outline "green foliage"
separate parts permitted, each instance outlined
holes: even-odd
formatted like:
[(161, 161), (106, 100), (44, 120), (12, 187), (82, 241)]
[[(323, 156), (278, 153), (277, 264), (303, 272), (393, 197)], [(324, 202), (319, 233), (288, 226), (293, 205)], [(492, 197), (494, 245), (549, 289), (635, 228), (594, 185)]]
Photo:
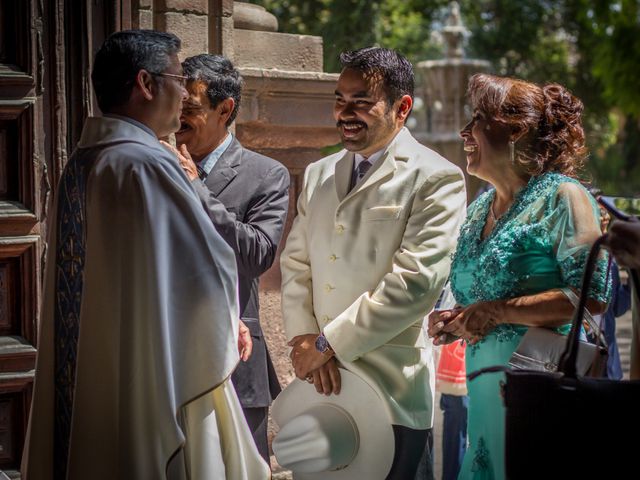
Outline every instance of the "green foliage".
[(467, 25), (471, 32), (471, 41), (468, 48), (470, 56), (491, 61), (495, 68), (497, 74), (527, 78), (533, 81), (546, 81), (551, 74), (555, 81), (567, 81), (567, 53), (563, 39), (558, 36), (559, 13), (554, 1), (550, 5), (536, 0), (522, 0), (515, 2), (508, 0), (467, 0), (462, 2), (461, 9)]
[[(490, 60), (497, 74), (515, 76), (539, 83), (558, 82), (570, 88), (585, 103), (584, 122), (591, 154), (586, 175), (608, 193), (640, 194), (640, 0), (459, 0), (463, 22), (472, 33), (466, 49), (468, 57)], [(375, 44), (399, 50), (413, 62), (442, 57), (443, 47), (431, 33), (439, 30), (446, 19), (449, 0), (251, 0), (264, 6), (278, 18), (281, 32), (323, 36), (324, 41), (325, 71), (339, 72), (338, 54), (342, 51)]]

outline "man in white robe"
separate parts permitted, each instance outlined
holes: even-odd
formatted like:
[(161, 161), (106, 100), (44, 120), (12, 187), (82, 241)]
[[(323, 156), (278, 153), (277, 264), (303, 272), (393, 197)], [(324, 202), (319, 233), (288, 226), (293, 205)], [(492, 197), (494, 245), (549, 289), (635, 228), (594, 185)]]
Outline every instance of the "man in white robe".
[(45, 301), (41, 323), (33, 402), (22, 472), (26, 480), (55, 479), (265, 479), (270, 473), (256, 451), (229, 378), (238, 361), (238, 329), (237, 278), (234, 254), (212, 226), (188, 180), (175, 159), (157, 140), (178, 129), (182, 101), (186, 94), (178, 56), (180, 40), (172, 34), (149, 31), (127, 31), (110, 36), (96, 56), (92, 78), (98, 102), (105, 117), (87, 119), (79, 144), (62, 174), (54, 207), (56, 216), (51, 225)]

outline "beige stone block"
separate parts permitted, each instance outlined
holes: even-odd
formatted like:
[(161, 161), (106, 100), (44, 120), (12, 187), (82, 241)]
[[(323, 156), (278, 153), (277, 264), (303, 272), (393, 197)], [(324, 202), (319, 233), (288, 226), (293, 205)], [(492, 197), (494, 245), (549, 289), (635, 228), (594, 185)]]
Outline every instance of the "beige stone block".
[(234, 29), (234, 54), (235, 65), (239, 67), (247, 67), (270, 68), (291, 71), (298, 71), (321, 72), (323, 68), (323, 49), (321, 37), (257, 31)]
[(235, 61), (235, 56), (234, 47), (235, 43), (234, 34), (233, 18), (224, 16), (221, 21), (222, 29), (222, 54), (228, 58), (233, 62)]
[(153, 13), (149, 10), (139, 10), (139, 20), (138, 29), (154, 29), (153, 20)]
[[(333, 126), (295, 126), (291, 125), (283, 126), (271, 125), (259, 122), (241, 123), (237, 121), (236, 126), (237, 137), (246, 148), (262, 151), (271, 150), (299, 149), (303, 148), (318, 150), (339, 143), (340, 139), (337, 128)], [(306, 162), (301, 160), (302, 164), (297, 164), (294, 160), (287, 161), (287, 166), (293, 169), (306, 167)]]
[(139, 9), (150, 9), (152, 8), (153, 0), (138, 0), (138, 5), (137, 5)]
[[(335, 130), (335, 122), (333, 118), (334, 91), (338, 76), (334, 74), (329, 74), (317, 72), (290, 72), (278, 70), (258, 69), (240, 69), (244, 79), (243, 99), (238, 118), (238, 123), (255, 122), (265, 124), (288, 126), (328, 127)], [(312, 143), (314, 138), (309, 138)]]
[(232, 16), (234, 12), (234, 0), (222, 0), (222, 15), (225, 16)]
[(163, 12), (155, 15), (157, 29), (163, 31), (174, 33), (182, 40), (182, 48), (179, 56), (181, 60), (187, 57), (208, 52), (208, 17), (203, 15), (187, 14), (171, 12)]
[(208, 0), (160, 0), (158, 3), (156, 8), (161, 11), (176, 11), (205, 14), (208, 13)]
[(233, 14), (234, 24), (236, 28), (241, 29), (258, 31), (277, 32), (278, 28), (278, 22), (276, 17), (270, 13), (262, 6), (245, 2), (235, 2)]

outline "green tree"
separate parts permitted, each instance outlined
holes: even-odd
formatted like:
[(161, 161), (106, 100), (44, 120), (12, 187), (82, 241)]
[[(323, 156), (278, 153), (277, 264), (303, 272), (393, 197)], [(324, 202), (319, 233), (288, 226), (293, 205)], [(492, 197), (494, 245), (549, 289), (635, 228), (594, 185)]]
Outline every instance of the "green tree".
[(568, 20), (567, 24), (574, 37), (579, 59), (576, 66), (579, 77), (577, 93), (584, 99), (588, 114), (589, 132), (595, 149), (592, 158), (592, 173), (605, 190), (630, 194), (640, 194), (640, 88), (640, 78), (637, 73), (640, 62), (640, 6), (638, 0), (591, 2), (584, 0), (566, 0), (565, 16)]

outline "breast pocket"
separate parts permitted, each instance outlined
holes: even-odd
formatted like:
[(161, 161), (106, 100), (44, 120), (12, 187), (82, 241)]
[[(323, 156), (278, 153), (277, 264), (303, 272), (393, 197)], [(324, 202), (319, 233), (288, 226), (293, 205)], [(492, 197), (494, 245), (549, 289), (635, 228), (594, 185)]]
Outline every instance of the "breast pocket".
[(363, 219), (366, 221), (382, 221), (397, 220), (400, 218), (403, 208), (402, 206), (379, 206), (366, 209), (363, 213)]

